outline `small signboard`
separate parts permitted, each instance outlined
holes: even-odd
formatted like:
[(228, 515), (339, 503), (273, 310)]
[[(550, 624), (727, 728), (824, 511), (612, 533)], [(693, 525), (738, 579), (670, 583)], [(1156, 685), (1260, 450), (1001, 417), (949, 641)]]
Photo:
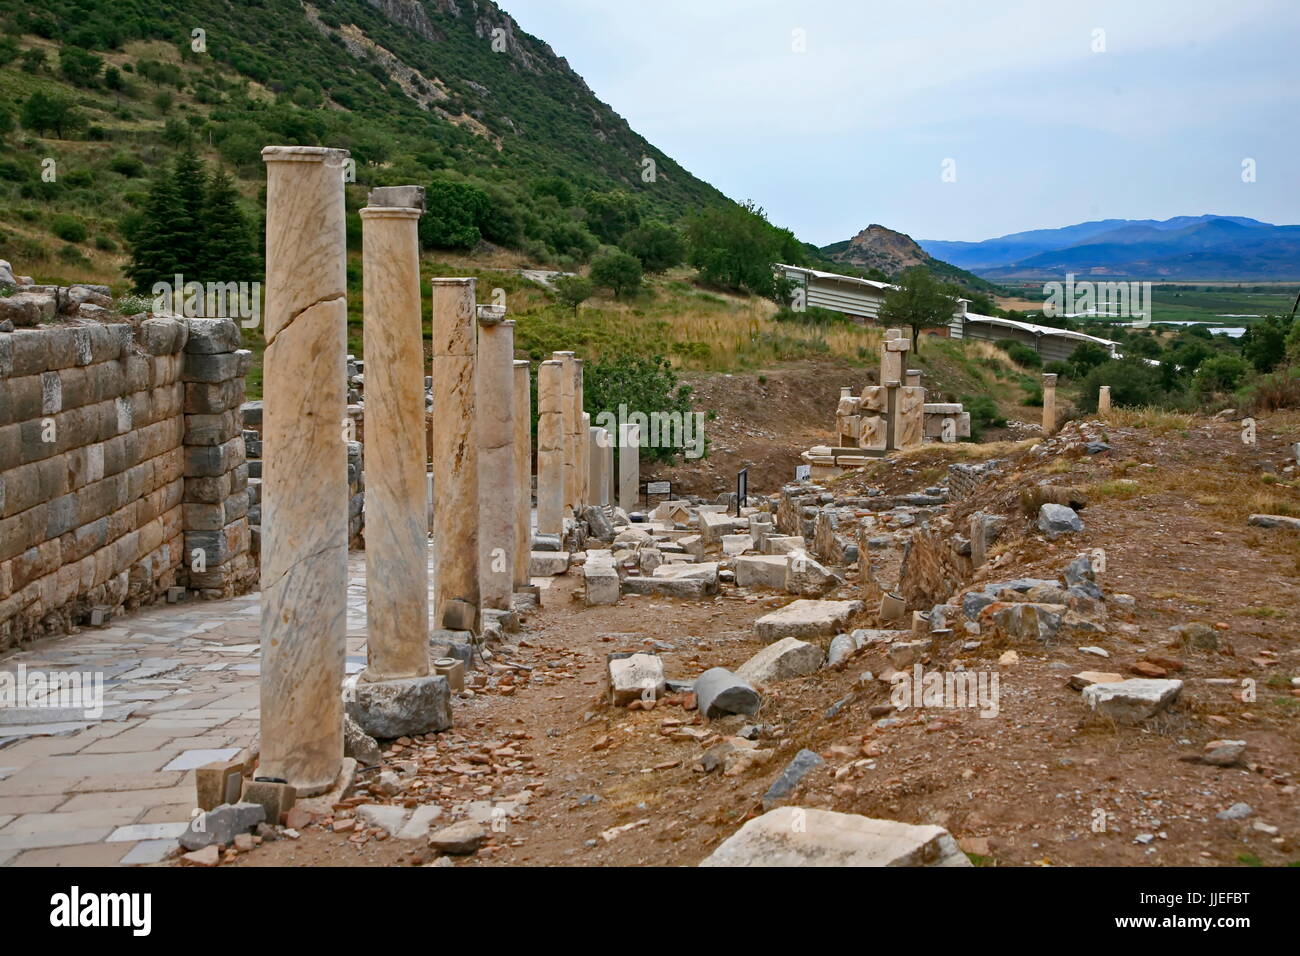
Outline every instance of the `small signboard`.
[(796, 481), (806, 481), (811, 479), (811, 465), (809, 464), (796, 465)]
[(646, 486), (646, 495), (671, 495), (671, 482), (667, 481), (659, 482), (648, 482)]

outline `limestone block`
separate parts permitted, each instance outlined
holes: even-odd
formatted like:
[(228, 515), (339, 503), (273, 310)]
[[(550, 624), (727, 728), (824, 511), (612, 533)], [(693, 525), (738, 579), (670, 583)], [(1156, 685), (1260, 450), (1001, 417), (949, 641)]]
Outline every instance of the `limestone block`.
[(755, 637), (766, 644), (787, 637), (807, 638), (830, 636), (844, 629), (848, 621), (863, 609), (860, 601), (830, 601), (802, 599), (757, 619), (754, 625)]
[(785, 638), (769, 645), (755, 654), (735, 671), (736, 675), (749, 683), (760, 685), (808, 675), (820, 669), (825, 660), (825, 655), (819, 646), (792, 638)]

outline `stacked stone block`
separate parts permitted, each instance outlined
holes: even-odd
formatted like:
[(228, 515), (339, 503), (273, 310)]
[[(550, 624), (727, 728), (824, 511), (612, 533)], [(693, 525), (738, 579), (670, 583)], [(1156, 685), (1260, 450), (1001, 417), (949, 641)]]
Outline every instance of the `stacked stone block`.
[(244, 396), (244, 378), (251, 364), (251, 352), (240, 348), (240, 328), (233, 320), (204, 318), (186, 320), (188, 335), (184, 346), (181, 379), (184, 384), (184, 496), (183, 501), (184, 563), (188, 571), (188, 585), (206, 598), (229, 596), (253, 584), (255, 569), (249, 558), (248, 477), (240, 411)]

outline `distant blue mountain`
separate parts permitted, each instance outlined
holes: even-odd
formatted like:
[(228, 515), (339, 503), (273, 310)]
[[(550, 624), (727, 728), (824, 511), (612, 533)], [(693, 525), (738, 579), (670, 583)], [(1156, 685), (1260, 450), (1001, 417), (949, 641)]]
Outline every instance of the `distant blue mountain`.
[(1082, 223), (1057, 229), (1032, 230), (979, 242), (922, 240), (918, 243), (927, 254), (992, 280), (1035, 278), (1073, 272), (1079, 275), (1115, 276), (1158, 281), (1169, 279), (1230, 279), (1281, 280), (1300, 279), (1300, 226), (1279, 226), (1245, 217), (1204, 215), (1175, 217), (1164, 221), (1113, 219)]

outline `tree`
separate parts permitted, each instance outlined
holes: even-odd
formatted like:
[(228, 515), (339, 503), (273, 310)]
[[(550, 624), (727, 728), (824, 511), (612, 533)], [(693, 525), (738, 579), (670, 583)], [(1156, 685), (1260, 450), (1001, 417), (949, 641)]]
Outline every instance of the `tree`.
[(660, 273), (683, 262), (685, 254), (685, 244), (680, 231), (658, 220), (651, 220), (632, 230), (624, 236), (621, 246), (625, 251), (637, 257), (647, 272)]
[(593, 283), (589, 280), (580, 276), (575, 275), (561, 277), (555, 280), (554, 285), (557, 298), (561, 303), (573, 310), (574, 315), (577, 315), (580, 305), (590, 297), (594, 290)]
[(420, 243), (426, 248), (451, 248), (470, 249), (482, 239), (479, 224), (487, 213), (489, 200), (484, 191), (470, 184), (446, 180), (435, 180), (426, 187), (426, 210), (419, 223)]
[(955, 306), (955, 300), (943, 291), (928, 270), (921, 266), (914, 266), (904, 273), (898, 286), (887, 293), (879, 313), (880, 322), (887, 325), (904, 324), (911, 327), (916, 350), (919, 355), (921, 330), (927, 327), (946, 326), (952, 318)]
[(43, 135), (49, 130), (53, 130), (57, 138), (62, 138), (65, 131), (70, 131), (79, 127), (83, 121), (70, 99), (58, 94), (48, 94), (38, 91), (33, 93), (23, 105), (21, 116), (22, 125), (28, 129), (32, 129)]
[(64, 46), (60, 52), (60, 72), (70, 82), (78, 86), (88, 87), (97, 85), (98, 79), (103, 66), (101, 58), (75, 46)]
[(626, 233), (640, 223), (640, 204), (636, 198), (622, 190), (617, 189), (606, 192), (588, 192), (584, 198), (588, 228), (600, 241), (616, 246)]
[(208, 183), (207, 171), (203, 163), (190, 146), (177, 155), (174, 166), (173, 181), (182, 212), (183, 221), (178, 230), (176, 257), (183, 266), (181, 272), (193, 272), (197, 280), (201, 261), (205, 230), (204, 217)]
[[(652, 358), (624, 355), (614, 359), (603, 359), (584, 370), (583, 409), (591, 414), (593, 422), (604, 411), (618, 416), (621, 404), (630, 413), (658, 413), (692, 415), (690, 387), (679, 384), (676, 372), (669, 361), (660, 355)], [(642, 446), (641, 457), (654, 461), (672, 462), (682, 450), (663, 443), (656, 447)]]
[(255, 244), (248, 221), (238, 207), (238, 195), (231, 177), (219, 167), (208, 180), (203, 202), (201, 246), (196, 265), (196, 277), (205, 282), (254, 282), (261, 272)]
[(731, 203), (707, 208), (686, 221), (686, 236), (690, 264), (699, 270), (700, 278), (706, 282), (769, 297), (773, 296), (776, 286), (772, 267), (774, 263), (800, 264), (806, 258), (802, 247), (790, 232), (772, 225), (761, 208), (750, 202), (742, 204)]
[(1219, 355), (1207, 359), (1201, 364), (1195, 375), (1195, 385), (1198, 392), (1205, 397), (1212, 394), (1230, 392), (1234, 390), (1249, 370), (1249, 364), (1243, 359), (1234, 355)]
[(155, 282), (172, 280), (175, 274), (184, 272), (190, 263), (181, 261), (178, 254), (183, 245), (181, 232), (188, 226), (184, 221), (185, 210), (173, 178), (165, 169), (152, 184), (143, 214), (128, 236), (131, 246), (132, 261), (125, 270), (137, 293), (148, 293)]
[(1261, 321), (1248, 326), (1241, 340), (1242, 355), (1260, 372), (1271, 372), (1286, 356), (1288, 336), (1291, 330), (1291, 321), (1289, 317), (1271, 315), (1264, 317)]
[(1085, 341), (1076, 347), (1070, 357), (1070, 363), (1074, 370), (1076, 377), (1082, 377), (1092, 368), (1110, 361), (1111, 357), (1109, 350), (1095, 343)]
[(613, 291), (616, 298), (621, 298), (624, 291), (633, 291), (639, 287), (642, 279), (642, 267), (640, 261), (635, 257), (619, 250), (613, 250), (600, 256), (593, 261), (591, 268), (591, 280), (596, 285), (609, 288)]

